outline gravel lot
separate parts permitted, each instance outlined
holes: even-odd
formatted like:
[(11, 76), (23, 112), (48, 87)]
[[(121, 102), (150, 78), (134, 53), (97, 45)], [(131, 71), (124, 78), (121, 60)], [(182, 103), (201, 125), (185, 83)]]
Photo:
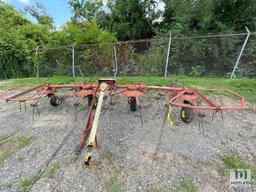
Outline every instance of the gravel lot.
[[(212, 121), (212, 112), (206, 112), (206, 117), (203, 118), (204, 134), (199, 131), (198, 116), (196, 115), (192, 123), (186, 124), (180, 120), (180, 112), (178, 108), (173, 109), (172, 116), (175, 126), (173, 130), (161, 116), (165, 101), (159, 103), (155, 101), (151, 102), (145, 97), (142, 101), (143, 124), (139, 112), (130, 113), (128, 103), (124, 101), (108, 110), (104, 111), (101, 117), (98, 132), (98, 141), (101, 146), (100, 150), (93, 151), (93, 157), (92, 164), (88, 167), (83, 164), (83, 155), (85, 151), (79, 156), (74, 155), (74, 149), (85, 124), (87, 109), (86, 101), (79, 107), (73, 107), (74, 98), (67, 98), (61, 106), (54, 108), (50, 106), (49, 100), (45, 99), (39, 108), (40, 116), (36, 110), (33, 118), (32, 108), (28, 105), (25, 113), (24, 105), (20, 113), (18, 104), (0, 101), (0, 154), (3, 154), (6, 149), (10, 149), (0, 167), (0, 191), (23, 191), (27, 190), (36, 192), (55, 191), (121, 191), (168, 191), (179, 188), (184, 181), (189, 181), (200, 191), (234, 191), (229, 186), (229, 178), (220, 174), (217, 167), (222, 164), (221, 155), (233, 152), (252, 164), (256, 164), (256, 114), (251, 105), (247, 103), (247, 110), (224, 112), (224, 120), (218, 113)], [(234, 101), (225, 97), (212, 96), (212, 98), (226, 104), (232, 104)], [(27, 142), (22, 146), (16, 141), (20, 138), (24, 138)], [(256, 191), (255, 188), (247, 191)]]

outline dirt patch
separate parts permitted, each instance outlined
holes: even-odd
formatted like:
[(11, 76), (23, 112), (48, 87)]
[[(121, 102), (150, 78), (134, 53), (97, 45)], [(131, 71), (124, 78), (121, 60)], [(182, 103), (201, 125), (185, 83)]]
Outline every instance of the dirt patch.
[[(143, 191), (173, 189), (179, 189), (183, 184), (194, 187), (200, 191), (229, 191), (229, 183), (228, 178), (219, 174), (217, 166), (222, 163), (220, 156), (231, 151), (251, 163), (256, 163), (256, 127), (255, 114), (247, 110), (239, 111), (223, 112), (224, 119), (217, 113), (212, 121), (212, 112), (207, 112), (203, 120), (204, 134), (198, 129), (198, 116), (196, 115), (192, 123), (188, 124), (181, 122), (179, 109), (173, 108), (172, 117), (175, 125), (173, 129), (165, 122), (161, 115), (165, 101), (158, 103), (154, 101), (150, 103), (145, 97), (142, 101), (143, 124), (139, 110), (133, 113), (129, 111), (129, 107), (126, 101), (114, 106), (109, 110), (103, 112), (100, 120), (98, 138), (101, 149), (93, 152), (93, 161), (91, 167), (86, 167), (83, 163), (83, 156), (75, 156), (74, 150), (80, 134), (84, 128), (87, 110), (86, 101), (76, 109), (73, 105), (74, 99), (68, 97), (62, 105), (56, 108), (51, 107), (48, 100), (44, 100), (40, 108), (40, 116), (36, 115), (33, 117), (32, 108), (27, 108), (27, 111), (19, 112), (19, 107), (15, 104), (10, 104), (0, 101), (0, 127), (1, 143), (6, 146), (5, 140), (15, 141), (15, 138), (33, 138), (27, 147), (19, 148), (5, 158), (0, 166), (0, 191), (14, 191), (22, 189), (29, 189), (33, 191), (106, 191), (113, 188), (117, 191)], [(227, 105), (232, 104), (233, 100), (223, 97), (213, 97)], [(11, 142), (9, 146), (16, 145)]]

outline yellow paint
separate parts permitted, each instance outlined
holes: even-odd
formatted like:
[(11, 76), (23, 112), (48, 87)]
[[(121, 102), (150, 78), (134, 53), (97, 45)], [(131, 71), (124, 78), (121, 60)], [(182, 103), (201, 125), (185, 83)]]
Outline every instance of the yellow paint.
[(171, 128), (174, 128), (174, 124), (171, 118), (171, 116), (172, 108), (170, 104), (169, 107), (169, 111), (167, 115), (167, 124), (169, 121)]

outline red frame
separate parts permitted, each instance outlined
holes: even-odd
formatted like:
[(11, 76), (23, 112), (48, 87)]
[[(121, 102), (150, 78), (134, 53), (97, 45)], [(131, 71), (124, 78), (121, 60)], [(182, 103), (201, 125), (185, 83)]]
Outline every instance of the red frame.
[[(91, 130), (94, 117), (94, 113), (93, 104), (95, 99), (101, 83), (107, 83), (108, 86), (109, 96), (120, 95), (120, 94), (128, 98), (135, 98), (139, 105), (139, 97), (144, 94), (146, 90), (163, 91), (168, 91), (172, 96), (169, 101), (169, 105), (180, 107), (184, 107), (193, 109), (198, 110), (212, 110), (216, 111), (227, 110), (240, 110), (244, 108), (244, 98), (239, 94), (234, 92), (227, 89), (199, 89), (191, 88), (171, 87), (167, 87), (149, 86), (142, 83), (134, 85), (118, 85), (115, 80), (109, 79), (111, 80), (99, 80), (98, 83), (93, 84), (87, 83), (75, 84), (71, 84), (53, 85), (49, 84), (43, 85), (39, 85), (20, 93), (9, 96), (4, 96), (12, 91), (20, 87), (12, 88), (0, 93), (0, 99), (3, 99), (7, 102), (13, 101), (18, 103), (32, 101), (31, 106), (36, 107), (42, 99), (46, 96), (50, 96), (55, 95), (57, 96), (58, 92), (57, 91), (61, 89), (70, 89), (74, 91), (74, 92), (70, 94), (79, 97), (79, 99), (76, 105), (79, 105), (84, 98), (88, 96), (93, 96), (92, 101), (87, 118), (87, 121), (85, 129), (81, 135), (80, 139), (75, 151), (79, 154), (89, 135)], [(239, 99), (239, 106), (218, 106), (201, 94), (200, 91), (209, 91), (214, 92), (219, 91), (223, 91), (232, 95)], [(31, 93), (35, 92), (32, 96), (30, 95), (25, 98), (20, 98), (29, 94), (33, 94)], [(207, 105), (205, 106), (198, 105), (199, 102)], [(179, 103), (179, 101), (188, 101), (185, 103)]]

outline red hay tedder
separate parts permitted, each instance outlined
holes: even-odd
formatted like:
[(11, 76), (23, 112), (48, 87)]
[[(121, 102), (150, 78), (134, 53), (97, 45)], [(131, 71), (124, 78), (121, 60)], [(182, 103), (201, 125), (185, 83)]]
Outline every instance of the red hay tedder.
[[(167, 105), (170, 107), (181, 107), (181, 118), (183, 122), (190, 123), (193, 119), (195, 110), (198, 114), (201, 110), (211, 110), (215, 112), (219, 112), (223, 110), (239, 110), (244, 108), (244, 98), (236, 93), (226, 89), (198, 89), (192, 88), (168, 87), (148, 86), (142, 83), (134, 85), (118, 85), (114, 79), (101, 79), (95, 84), (89, 84), (85, 83), (77, 84), (70, 84), (54, 85), (48, 84), (36, 86), (28, 90), (10, 96), (11, 92), (22, 86), (6, 90), (7, 91), (0, 92), (0, 98), (5, 100), (7, 102), (12, 102), (10, 101), (21, 103), (30, 102), (32, 107), (37, 107), (45, 96), (50, 98), (50, 104), (54, 107), (60, 106), (63, 98), (59, 96), (60, 90), (69, 89), (73, 92), (69, 95), (78, 97), (77, 102), (73, 105), (77, 106), (82, 102), (84, 98), (88, 99), (89, 112), (88, 113), (86, 126), (75, 149), (76, 154), (80, 154), (84, 146), (88, 147), (84, 158), (84, 162), (88, 165), (92, 156), (92, 148), (97, 148), (97, 131), (99, 119), (103, 105), (107, 105), (110, 103), (113, 96), (120, 95), (128, 99), (131, 111), (136, 111), (137, 107), (140, 106), (139, 98), (148, 91), (151, 90), (159, 92), (155, 99), (160, 99), (165, 96), (169, 96), (169, 101)], [(202, 95), (201, 91), (220, 91), (225, 92), (239, 99), (239, 104), (236, 106), (223, 106), (217, 105)]]

